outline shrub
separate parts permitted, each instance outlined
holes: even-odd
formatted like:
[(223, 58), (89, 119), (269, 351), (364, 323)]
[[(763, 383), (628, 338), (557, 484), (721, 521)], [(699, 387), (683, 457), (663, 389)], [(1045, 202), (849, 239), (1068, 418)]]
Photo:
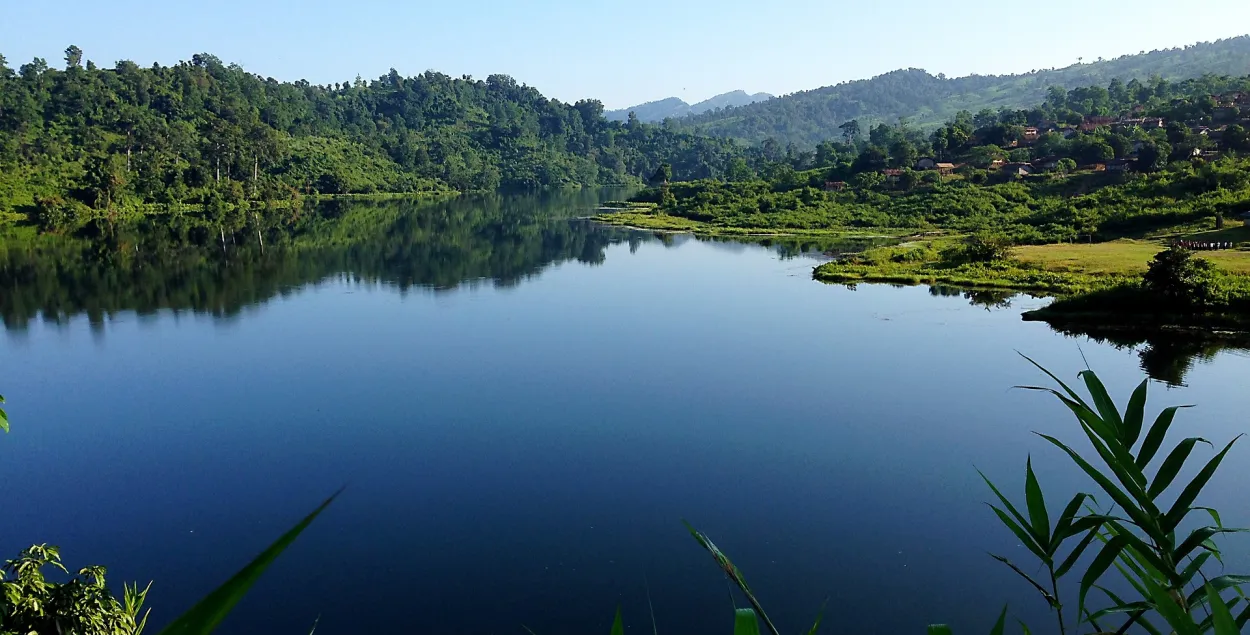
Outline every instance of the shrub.
[(1195, 307), (1207, 307), (1221, 303), (1219, 274), (1212, 263), (1206, 259), (1194, 257), (1189, 250), (1175, 246), (1156, 255), (1149, 265), (1148, 271), (1144, 275), (1143, 282), (1146, 289), (1173, 305)]

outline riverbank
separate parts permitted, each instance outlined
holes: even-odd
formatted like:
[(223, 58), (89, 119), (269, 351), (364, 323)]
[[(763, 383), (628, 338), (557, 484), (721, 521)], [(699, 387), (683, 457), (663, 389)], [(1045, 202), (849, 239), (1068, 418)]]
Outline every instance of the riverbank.
[(649, 231), (687, 233), (708, 237), (767, 237), (878, 238), (901, 238), (913, 233), (913, 230), (894, 228), (837, 227), (817, 228), (789, 227), (784, 228), (723, 226), (660, 212), (654, 203), (620, 202), (615, 206), (601, 208), (591, 219), (602, 224)]

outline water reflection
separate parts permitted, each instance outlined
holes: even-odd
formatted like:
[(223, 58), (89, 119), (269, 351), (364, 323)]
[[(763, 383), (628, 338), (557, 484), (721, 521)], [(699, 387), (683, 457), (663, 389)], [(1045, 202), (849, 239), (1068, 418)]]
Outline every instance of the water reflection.
[(1125, 329), (1087, 325), (1067, 325), (1049, 324), (1055, 331), (1074, 337), (1087, 337), (1101, 344), (1107, 344), (1123, 350), (1134, 350), (1138, 356), (1141, 369), (1152, 378), (1174, 387), (1185, 386), (1186, 375), (1198, 365), (1212, 362), (1220, 352), (1250, 354), (1250, 334), (1212, 332), (1204, 333), (1176, 333), (1160, 330)]
[[(379, 202), (329, 201), (300, 210), (280, 211), (227, 228), (193, 215), (155, 218), (128, 225), (91, 226), (73, 236), (12, 237), (0, 243), (0, 314), (7, 329), (20, 331), (36, 318), (57, 324), (83, 314), (96, 326), (120, 312), (132, 311), (144, 317), (162, 310), (189, 311), (226, 318), (280, 295), (332, 277), (389, 285), (403, 292), (416, 288), (436, 292), (479, 283), (510, 288), (538, 275), (551, 265), (573, 260), (591, 266), (604, 263), (608, 246), (627, 242), (631, 254), (648, 241), (675, 247), (691, 240), (705, 240), (729, 249), (748, 248), (743, 242), (608, 227), (583, 218), (603, 200), (621, 197), (621, 192), (584, 190), (527, 195), (467, 197), (435, 203), (404, 200)], [(832, 251), (863, 248), (864, 242), (833, 243), (809, 239), (766, 238), (752, 241), (775, 250), (782, 258), (819, 257)]]

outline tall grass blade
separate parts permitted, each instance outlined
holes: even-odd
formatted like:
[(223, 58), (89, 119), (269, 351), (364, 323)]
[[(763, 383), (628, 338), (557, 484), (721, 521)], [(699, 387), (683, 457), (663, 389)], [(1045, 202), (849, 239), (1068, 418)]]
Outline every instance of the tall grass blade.
[(1131, 498), (1105, 476), (1086, 461), (1077, 453), (1054, 437), (1048, 435), (1040, 434), (1038, 435), (1062, 450), (1114, 500), (1134, 522), (1144, 529), (1157, 529), (1157, 525), (1153, 518), (1145, 514), (1136, 506)]
[(1174, 503), (1164, 519), (1163, 529), (1170, 532), (1174, 530), (1189, 512), (1192, 511), (1191, 507), (1198, 495), (1208, 482), (1233, 446), (1244, 435), (1239, 435), (1227, 444), (1221, 452), (1211, 459), (1185, 488)]
[(1052, 555), (1055, 548), (1066, 538), (1075, 534), (1071, 533), (1073, 519), (1080, 510), (1081, 506), (1089, 496), (1083, 493), (1077, 493), (1062, 512), (1060, 517), (1055, 527), (1052, 543)]
[(1182, 584), (1188, 584), (1212, 556), (1211, 552), (1205, 552), (1200, 554), (1191, 560), (1182, 571), (1180, 575), (1180, 580)]
[(1043, 547), (1049, 555), (1050, 537), (1050, 523), (1042, 490), (1031, 465), (1031, 455), (1026, 461), (1026, 502), (1030, 520), (1033, 530), (1033, 534), (1039, 538), (1039, 546)]
[(1205, 547), (1212, 537), (1219, 534), (1236, 533), (1245, 533), (1250, 531), (1246, 529), (1210, 527), (1205, 527), (1194, 530), (1172, 554), (1172, 560), (1178, 562), (1189, 556), (1191, 552), (1201, 547)]
[(1131, 449), (1136, 443), (1142, 431), (1145, 406), (1147, 398), (1149, 380), (1147, 377), (1137, 388), (1132, 395), (1125, 411), (1124, 420), (1125, 437), (1124, 444), (1127, 449)]
[(340, 489), (300, 522), (266, 549), (244, 568), (161, 631), (160, 635), (207, 635), (215, 629), (279, 555), (329, 506), (342, 491)]
[(624, 635), (624, 631), (621, 607), (618, 605), (613, 623), (611, 629), (611, 635)]
[[(735, 610), (735, 619), (733, 631), (734, 635), (760, 635), (759, 622), (756, 614), (753, 609), (745, 608)], [(619, 635), (615, 633), (612, 635)]]
[(927, 626), (927, 635), (953, 635), (953, 630), (949, 625), (943, 624), (935, 624)]
[(1032, 536), (1023, 528), (1017, 524), (1001, 510), (993, 505), (989, 505), (993, 512), (997, 515), (1001, 522), (1011, 530), (1028, 550), (1041, 559), (1047, 558), (1041, 547), (1037, 546)]
[(1167, 433), (1175, 418), (1176, 413), (1183, 408), (1188, 408), (1193, 406), (1175, 406), (1167, 408), (1160, 413), (1146, 436), (1136, 460), (1139, 469), (1144, 470), (1162, 445)]
[(1208, 584), (1207, 591), (1208, 602), (1211, 608), (1215, 635), (1240, 635), (1240, 630), (1236, 624), (1230, 611), (1228, 606), (1213, 587)]
[(1062, 578), (1071, 569), (1083, 554), (1088, 547), (1097, 536), (1097, 529), (1092, 529), (1086, 535), (1069, 554), (1055, 571), (1056, 578)]
[(1141, 580), (1155, 609), (1169, 624), (1176, 635), (1199, 635), (1198, 628), (1189, 614), (1183, 610), (1174, 598), (1162, 587), (1148, 576)]
[[(978, 473), (990, 489), (1009, 512), (1018, 524), (1019, 529), (1024, 532), (1030, 538), (1029, 540), (1021, 539), (1027, 544), (1031, 543), (1040, 549), (1043, 542), (1038, 535), (1032, 531), (1031, 524), (982, 472), (978, 469)], [(1011, 527), (1011, 526), (1004, 517), (1004, 523)], [(1031, 548), (1036, 554), (1039, 550)], [(1000, 517), (1003, 512), (999, 511)], [(995, 508), (992, 504), (990, 508)], [(1017, 530), (1013, 528), (1013, 532)]]
[(1026, 355), (1020, 354), (1024, 358), (1061, 386), (1071, 399), (1087, 409), (1090, 409), (1078, 393), (1074, 391), (1050, 371)]
[(821, 608), (813, 625), (808, 631), (808, 635), (816, 635), (822, 622), (828, 604), (829, 598), (826, 598), (822, 604)]
[(1003, 635), (1004, 633), (1006, 619), (1008, 608), (1005, 604), (995, 624), (991, 630), (990, 635)]
[[(1123, 430), (1124, 424), (1118, 410), (1103, 384), (1094, 371), (1088, 370), (1079, 373), (1079, 377), (1083, 379), (1101, 418), (1117, 430)], [(1117, 438), (1126, 445), (1127, 440), (1123, 435), (1117, 434)]]
[[(2, 408), (0, 408), (0, 431), (7, 433), (10, 429), (8, 417), (6, 411)], [(4, 397), (0, 394), (0, 404), (6, 403)]]
[(1183, 466), (1197, 443), (1204, 443), (1211, 445), (1205, 438), (1194, 437), (1185, 439), (1174, 448), (1165, 459), (1151, 484), (1147, 493), (1152, 499), (1157, 498), (1173, 481)]
[(1078, 599), (1078, 614), (1084, 613), (1085, 601), (1089, 590), (1120, 555), (1127, 543), (1123, 536), (1117, 535), (1108, 540), (1084, 574), (1081, 581)]
[(741, 572), (729, 559), (707, 536), (698, 531), (689, 523), (683, 520), (684, 524), (695, 540), (709, 552), (730, 581), (737, 585), (768, 629), (772, 635), (781, 635), (760, 604), (747, 584)]

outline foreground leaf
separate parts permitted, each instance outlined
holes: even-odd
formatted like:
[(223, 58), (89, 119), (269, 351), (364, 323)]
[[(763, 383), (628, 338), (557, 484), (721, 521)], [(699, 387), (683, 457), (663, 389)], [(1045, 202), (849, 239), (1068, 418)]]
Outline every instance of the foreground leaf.
[(1160, 413), (1144, 440), (1136, 461), (1139, 468), (1144, 470), (1160, 448), (1173, 421), (1178, 410), (1193, 406), (1176, 406), (1167, 408)]
[[(759, 624), (756, 613), (753, 609), (746, 608), (735, 610), (734, 635), (760, 635)], [(613, 635), (618, 635), (614, 630)]]
[(315, 519), (343, 490), (339, 490), (299, 523), (271, 545), (244, 568), (161, 631), (160, 635), (206, 635), (212, 632), (237, 604), (271, 564)]
[(611, 635), (624, 635), (624, 631), (621, 607), (618, 605), (611, 631)]
[(1213, 586), (1208, 585), (1207, 590), (1207, 597), (1211, 608), (1215, 635), (1240, 635), (1240, 630), (1234, 620), (1228, 607)]

